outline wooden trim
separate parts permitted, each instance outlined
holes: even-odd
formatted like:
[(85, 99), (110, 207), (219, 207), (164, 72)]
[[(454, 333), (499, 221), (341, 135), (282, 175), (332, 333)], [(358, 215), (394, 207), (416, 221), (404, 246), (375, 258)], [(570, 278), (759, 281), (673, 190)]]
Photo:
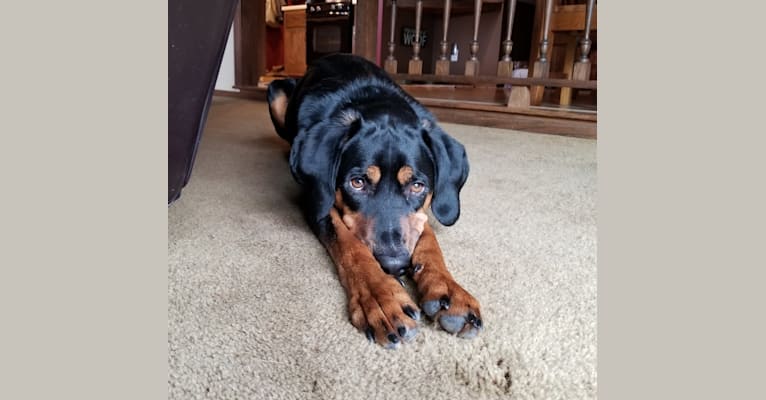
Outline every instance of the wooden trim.
[[(473, 15), (475, 10), (475, 0), (453, 0), (451, 11), (451, 16)], [(422, 5), (424, 14), (431, 14), (442, 15), (444, 10), (444, 0), (423, 0)], [(501, 10), (504, 0), (482, 0), (482, 13), (488, 12), (492, 12)], [(407, 10), (415, 10), (417, 0), (398, 0), (398, 7)]]
[(481, 111), (466, 109), (458, 109), (450, 107), (432, 106), (428, 108), (437, 118), (441, 122), (465, 124), (469, 121), (471, 125), (518, 130), (527, 132), (551, 134), (591, 139), (597, 139), (596, 122), (545, 117), (515, 113), (510, 114), (502, 112)]
[(586, 121), (593, 122), (597, 122), (597, 114), (592, 112), (583, 112), (564, 110), (555, 110), (537, 107), (528, 107), (524, 108), (518, 107), (511, 107), (504, 105), (473, 103), (463, 101), (434, 99), (430, 98), (418, 98), (418, 101), (426, 107), (436, 107), (457, 109), (479, 111), (485, 111), (506, 114), (519, 114), (551, 118)]
[(383, 26), (384, 6), (385, 0), (378, 0), (377, 16), (376, 18), (377, 24), (376, 31), (375, 52), (375, 65), (381, 65), (382, 57), (382, 47), (383, 39), (385, 36), (383, 32)]
[[(554, 10), (551, 23), (551, 31), (581, 31), (585, 29), (585, 18), (587, 7), (585, 4), (579, 4), (575, 5), (564, 5), (554, 6)], [(594, 3), (592, 15), (591, 31), (597, 30), (597, 5)]]
[(214, 92), (214, 96), (240, 98), (256, 100), (266, 100), (266, 90), (261, 90), (257, 91), (253, 90), (240, 91), (236, 92), (232, 91), (216, 90)]
[(265, 72), (266, 65), (265, 54), (265, 39), (266, 35), (265, 20), (265, 2), (257, 0), (240, 0), (237, 7), (234, 22), (235, 64), (235, 85), (254, 85)]
[(243, 60), (242, 25), (241, 18), (242, 20), (241, 1), (238, 1), (237, 4), (233, 24), (234, 48), (235, 85), (245, 84), (244, 79), (245, 68)]
[(250, 3), (251, 27), (249, 31), (250, 42), (248, 46), (251, 53), (251, 60), (252, 64), (250, 77), (252, 82), (257, 84), (261, 76), (265, 74), (266, 70), (266, 47), (265, 43), (266, 37), (266, 31), (265, 12), (266, 8), (265, 1), (240, 0), (240, 2)]
[(451, 83), (477, 85), (482, 84), (489, 84), (493, 85), (502, 84), (506, 84), (526, 86), (531, 86), (536, 85), (550, 87), (565, 87), (579, 89), (597, 89), (597, 81), (591, 80), (586, 81), (566, 79), (536, 78), (513, 78), (483, 75), (475, 76), (451, 75), (444, 75), (426, 74), (422, 75), (404, 74), (392, 74), (391, 77), (396, 81), (406, 81), (436, 83)]
[(266, 96), (265, 98), (267, 91), (267, 87), (262, 87), (254, 85), (234, 85), (234, 88), (240, 90), (240, 93), (262, 93), (265, 100)]
[(363, 57), (372, 62), (377, 64), (376, 55), (377, 55), (378, 29), (378, 6), (377, 2), (367, 0), (362, 1), (358, 1), (354, 9), (355, 27), (355, 40), (353, 53)]

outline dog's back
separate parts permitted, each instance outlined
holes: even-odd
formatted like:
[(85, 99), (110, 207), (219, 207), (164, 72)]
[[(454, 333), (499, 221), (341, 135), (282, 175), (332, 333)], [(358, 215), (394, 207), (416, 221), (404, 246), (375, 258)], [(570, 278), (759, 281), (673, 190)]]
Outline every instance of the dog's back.
[[(359, 101), (364, 95), (361, 91), (377, 88), (392, 93), (389, 97), (403, 100), (419, 115), (426, 112), (379, 67), (363, 58), (347, 54), (333, 54), (320, 59), (310, 66), (305, 75), (298, 80), (292, 79), (275, 80), (269, 84), (267, 97), (271, 118), (277, 132), (283, 138), (291, 144), (300, 127), (298, 124), (302, 122), (308, 124), (321, 120), (330, 110), (330, 105), (353, 101)], [(323, 97), (317, 101), (305, 101), (304, 97)], [(301, 119), (296, 117), (300, 111)]]

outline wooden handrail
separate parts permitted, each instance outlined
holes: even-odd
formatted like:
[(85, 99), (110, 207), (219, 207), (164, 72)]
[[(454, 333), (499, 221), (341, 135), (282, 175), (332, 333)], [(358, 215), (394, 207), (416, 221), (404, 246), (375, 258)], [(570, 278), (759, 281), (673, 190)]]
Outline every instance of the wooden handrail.
[(391, 78), (397, 81), (425, 82), (432, 83), (450, 83), (474, 85), (483, 84), (508, 84), (522, 86), (567, 87), (577, 89), (589, 89), (593, 90), (597, 89), (597, 81), (591, 80), (585, 80), (556, 79), (548, 78), (516, 78), (480, 75), (476, 76), (421, 74), (417, 75), (413, 74), (390, 74)]

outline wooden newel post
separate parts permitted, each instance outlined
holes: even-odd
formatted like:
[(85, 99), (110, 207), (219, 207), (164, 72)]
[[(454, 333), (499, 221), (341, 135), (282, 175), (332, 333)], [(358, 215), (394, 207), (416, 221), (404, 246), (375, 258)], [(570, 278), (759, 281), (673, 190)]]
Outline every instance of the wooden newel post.
[(450, 71), (450, 62), (448, 54), (450, 50), (448, 40), (447, 42), (451, 4), (451, 0), (445, 0), (444, 4), (443, 27), (443, 38), (440, 44), (440, 56), (436, 63), (435, 72), (436, 75), (449, 75)]
[(470, 59), (466, 61), (465, 70), (465, 76), (475, 76), (479, 75), (479, 65), (478, 54), (479, 48), (478, 35), (482, 4), (482, 0), (475, 0), (474, 19), (474, 28), (473, 39), (470, 45), (470, 50), (471, 54)]
[(591, 64), (589, 58), (589, 54), (591, 46), (591, 41), (589, 38), (594, 4), (594, 0), (588, 0), (586, 12), (586, 17), (584, 31), (584, 36), (580, 43), (581, 56), (575, 63), (572, 79), (577, 80), (589, 80), (590, 76)]
[(511, 56), (513, 45), (511, 38), (512, 34), (513, 23), (516, 5), (516, 0), (510, 0), (508, 5), (507, 16), (508, 17), (506, 38), (503, 42), (503, 47), (504, 55), (498, 63), (497, 74), (498, 76), (507, 77), (512, 77), (513, 66)]
[(408, 72), (409, 74), (420, 75), (422, 74), (422, 61), (419, 56), (420, 48), (420, 33), (422, 14), (422, 0), (417, 0), (416, 5), (416, 19), (415, 34), (412, 45), (413, 49), (413, 53), (412, 57), (409, 62)]
[(385, 71), (392, 75), (397, 73), (398, 64), (396, 59), (394, 56), (395, 46), (396, 48), (395, 39), (396, 11), (396, 0), (391, 0), (391, 21), (390, 32), (390, 39), (388, 43), (388, 48), (389, 54), (385, 61), (384, 66)]

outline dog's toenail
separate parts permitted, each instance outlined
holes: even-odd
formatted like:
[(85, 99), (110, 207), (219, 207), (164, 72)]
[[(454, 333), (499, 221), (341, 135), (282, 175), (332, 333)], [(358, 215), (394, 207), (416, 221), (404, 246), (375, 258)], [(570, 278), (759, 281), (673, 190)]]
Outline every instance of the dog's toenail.
[(398, 343), (399, 342), (399, 338), (395, 335), (396, 334), (390, 333), (387, 337), (390, 342), (394, 343)]
[(365, 332), (368, 341), (373, 342), (374, 340), (374, 332), (372, 328), (370, 327), (368, 327)]
[(481, 328), (482, 326), (482, 320), (476, 316), (473, 312), (469, 312), (466, 318), (467, 322), (471, 324), (475, 327), (477, 328)]
[(420, 316), (418, 312), (417, 312), (410, 306), (404, 306), (403, 309), (404, 313), (414, 320), (419, 320)]
[(449, 296), (445, 295), (440, 298), (440, 305), (442, 309), (448, 310), (450, 306), (450, 300)]
[(398, 327), (397, 332), (398, 330), (399, 336), (400, 336), (404, 337), (406, 333), (406, 328), (404, 327)]

